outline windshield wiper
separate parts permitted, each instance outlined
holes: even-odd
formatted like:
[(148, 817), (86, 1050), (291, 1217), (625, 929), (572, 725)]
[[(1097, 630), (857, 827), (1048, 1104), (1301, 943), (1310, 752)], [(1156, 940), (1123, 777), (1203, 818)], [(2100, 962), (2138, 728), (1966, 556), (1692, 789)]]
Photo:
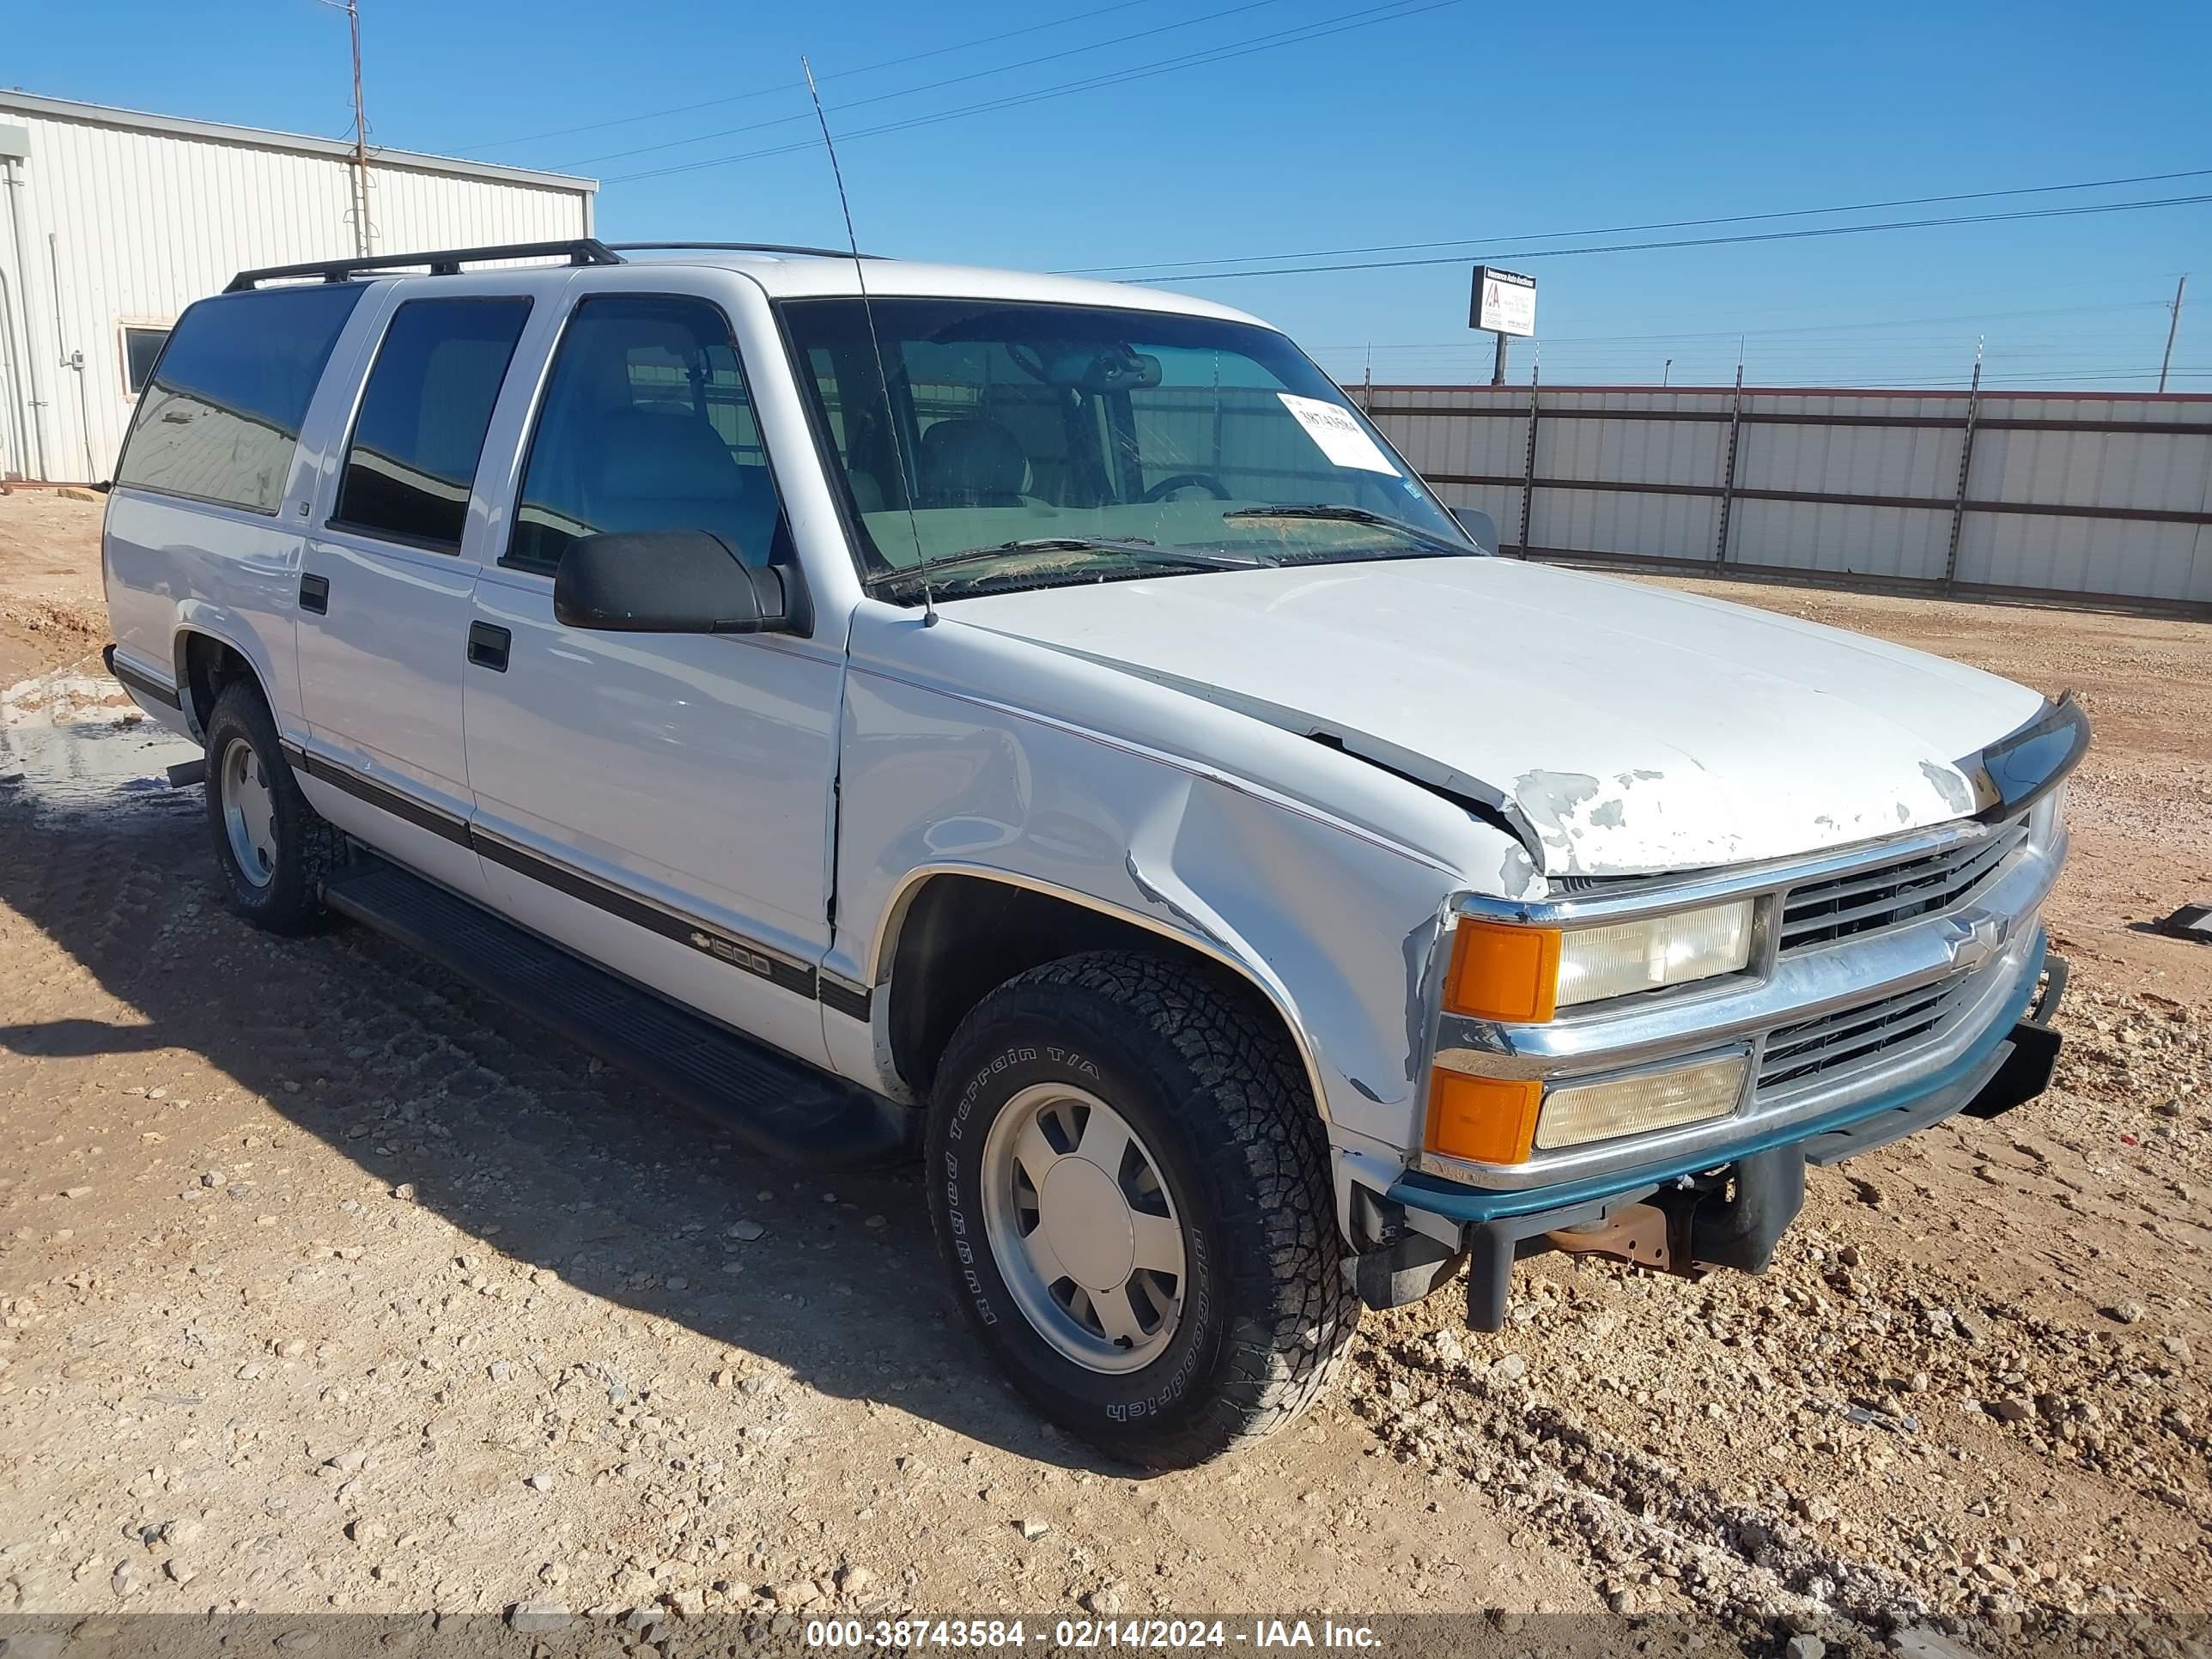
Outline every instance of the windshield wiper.
[(878, 573), (867, 580), (868, 591), (912, 582), (967, 565), (1024, 554), (1048, 552), (1100, 552), (1125, 555), (1144, 562), (1176, 567), (1209, 569), (1248, 568), (1275, 564), (1279, 562), (1267, 556), (1162, 547), (1148, 540), (1064, 536), (1027, 538), (939, 556), (919, 564)]
[(1426, 545), (1455, 555), (1480, 550), (1470, 544), (1462, 545), (1421, 527), (1357, 507), (1325, 503), (1285, 503), (1232, 510), (1223, 514), (1223, 520), (1308, 519), (1355, 523), (1386, 529)]

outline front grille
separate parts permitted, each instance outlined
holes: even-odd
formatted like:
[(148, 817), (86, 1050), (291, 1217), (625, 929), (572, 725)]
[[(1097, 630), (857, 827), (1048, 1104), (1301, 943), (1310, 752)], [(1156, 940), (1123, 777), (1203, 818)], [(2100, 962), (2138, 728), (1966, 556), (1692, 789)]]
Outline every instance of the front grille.
[(1942, 1027), (1971, 992), (1976, 975), (1964, 972), (1936, 983), (1892, 994), (1862, 1006), (1774, 1030), (1768, 1037), (1757, 1078), (1757, 1092), (1767, 1096), (1816, 1079), (1824, 1081), (1870, 1059), (1877, 1053), (1931, 1034)]
[(2025, 840), (2027, 831), (2024, 818), (1943, 849), (1875, 868), (1856, 870), (1796, 887), (1784, 895), (1779, 949), (1784, 956), (1883, 928), (1961, 902), (1991, 878), (2004, 859)]

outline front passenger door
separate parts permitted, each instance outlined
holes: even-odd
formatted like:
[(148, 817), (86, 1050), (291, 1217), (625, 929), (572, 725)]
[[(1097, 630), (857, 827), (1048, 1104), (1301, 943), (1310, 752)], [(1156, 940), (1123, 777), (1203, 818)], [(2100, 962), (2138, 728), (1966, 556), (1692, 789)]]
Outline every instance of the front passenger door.
[(579, 536), (614, 531), (699, 529), (718, 535), (750, 564), (792, 561), (791, 541), (729, 325), (720, 307), (702, 297), (623, 293), (586, 295), (568, 317), (534, 421), (504, 552), (477, 579), (465, 696), (468, 775), (477, 801), (476, 840), (487, 886), (502, 911), (584, 955), (806, 1060), (824, 1059), (813, 966), (827, 946), (829, 844), (842, 657), (809, 637), (674, 635), (571, 630), (552, 617), (552, 577), (563, 550)]

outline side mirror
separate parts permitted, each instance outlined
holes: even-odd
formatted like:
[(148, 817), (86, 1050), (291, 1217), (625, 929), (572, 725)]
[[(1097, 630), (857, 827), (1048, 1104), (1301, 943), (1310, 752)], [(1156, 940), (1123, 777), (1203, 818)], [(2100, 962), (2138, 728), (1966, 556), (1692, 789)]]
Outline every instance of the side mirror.
[(1494, 518), (1490, 514), (1471, 507), (1452, 507), (1448, 509), (1465, 533), (1486, 551), (1495, 553), (1498, 550), (1498, 531)]
[(554, 586), (554, 614), (562, 625), (592, 630), (689, 634), (805, 633), (809, 619), (804, 584), (795, 567), (750, 568), (719, 538), (699, 530), (606, 532), (572, 541), (557, 566)]

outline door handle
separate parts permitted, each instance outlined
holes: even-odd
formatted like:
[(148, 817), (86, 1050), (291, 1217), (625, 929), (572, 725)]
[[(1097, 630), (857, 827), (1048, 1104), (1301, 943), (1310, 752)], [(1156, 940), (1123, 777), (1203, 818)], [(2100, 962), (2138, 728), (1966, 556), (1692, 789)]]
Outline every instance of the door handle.
[(301, 611), (320, 615), (328, 612), (329, 580), (322, 575), (303, 573), (300, 578), (299, 605)]
[(470, 626), (467, 642), (467, 659), (471, 665), (503, 673), (507, 669), (511, 643), (511, 631), (507, 628), (475, 621)]

